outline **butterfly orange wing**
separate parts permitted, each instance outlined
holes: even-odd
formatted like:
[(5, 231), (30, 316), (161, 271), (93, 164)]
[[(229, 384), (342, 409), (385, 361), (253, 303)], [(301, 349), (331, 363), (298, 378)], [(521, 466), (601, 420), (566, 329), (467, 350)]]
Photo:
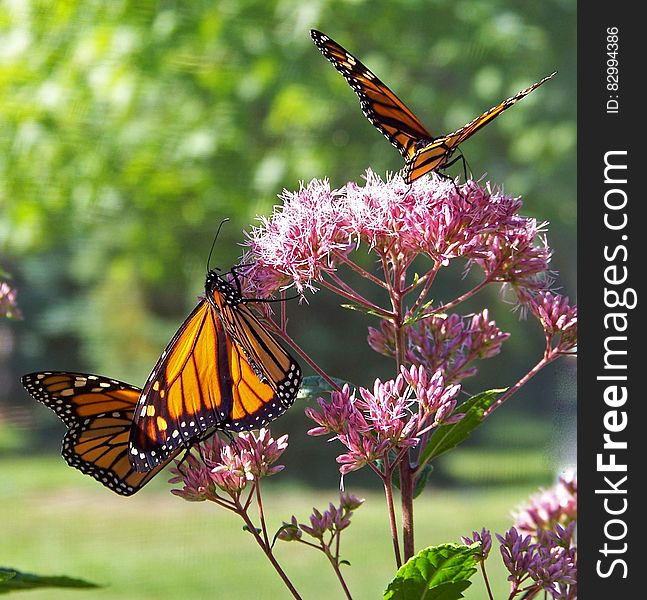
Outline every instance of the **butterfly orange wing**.
[(421, 141), (432, 141), (433, 137), (404, 103), (373, 73), (358, 59), (327, 35), (313, 29), (310, 34), (314, 42), (321, 52), (344, 77), (359, 98), (362, 111), (367, 118), (398, 150), (406, 158), (413, 157)]
[(91, 476), (116, 493), (126, 496), (134, 494), (163, 469), (179, 452), (171, 453), (166, 460), (147, 473), (139, 473), (131, 466), (128, 455), (128, 441), (134, 410), (141, 391), (138, 387), (112, 379), (92, 374), (65, 372), (36, 372), (22, 376), (22, 384), (32, 397), (53, 410), (69, 428), (63, 440), (62, 454), (69, 465)]
[(130, 442), (130, 461), (137, 470), (148, 471), (180, 447), (186, 447), (218, 430), (240, 431), (260, 428), (281, 415), (294, 402), (301, 379), (299, 366), (264, 328), (245, 305), (237, 290), (213, 271), (208, 274), (205, 299), (201, 301), (174, 336), (151, 373), (136, 407)]
[(473, 135), (480, 129), (493, 120), (505, 110), (530, 93), (554, 76), (554, 72), (495, 106), (454, 132), (437, 139), (417, 150), (405, 163), (403, 177), (407, 183), (411, 183), (426, 173), (438, 169), (442, 169), (458, 146), (461, 143)]

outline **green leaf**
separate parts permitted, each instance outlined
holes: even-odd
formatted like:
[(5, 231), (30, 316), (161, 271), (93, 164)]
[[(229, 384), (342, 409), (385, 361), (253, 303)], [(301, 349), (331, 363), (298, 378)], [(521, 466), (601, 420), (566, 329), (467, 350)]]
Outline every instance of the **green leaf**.
[(487, 409), (495, 402), (499, 394), (504, 393), (505, 388), (485, 391), (473, 396), (454, 410), (452, 414), (464, 413), (463, 418), (458, 422), (437, 427), (430, 438), (420, 457), (420, 464), (423, 465), (461, 443), (468, 438), (471, 432), (481, 424), (483, 415)]
[(382, 319), (386, 318), (386, 311), (383, 312), (379, 311), (359, 305), (355, 304), (341, 304), (340, 306), (346, 309), (351, 310), (378, 317), (378, 318)]
[[(283, 531), (290, 530), (298, 531), (298, 527), (291, 523), (286, 523), (279, 527), (274, 535), (271, 545), (271, 548), (274, 548), (275, 542), (276, 544), (277, 539), (280, 539), (279, 536)], [(282, 540), (285, 541), (292, 541), (290, 540)]]
[(80, 579), (73, 578), (65, 576), (42, 576), (28, 573), (24, 573), (10, 569), (0, 568), (0, 594), (15, 591), (48, 587), (67, 588), (99, 588), (99, 585)]
[(430, 312), (426, 312), (428, 308), (432, 306), (434, 300), (430, 300), (425, 303), (414, 313), (410, 314), (404, 319), (403, 324), (407, 326), (415, 323), (419, 321), (427, 318), (436, 317), (447, 318), (447, 313)]
[(250, 532), (254, 531), (259, 534), (263, 531), (259, 528), (251, 528), (247, 525), (243, 525), (242, 528), (243, 531)]
[[(298, 399), (303, 399), (307, 400), (311, 398), (316, 398), (325, 393), (333, 391), (334, 388), (322, 377), (318, 375), (310, 376), (304, 378), (298, 393)], [(353, 389), (355, 386), (349, 382), (339, 378), (330, 378), (341, 388), (348, 383)]]
[(384, 600), (457, 600), (465, 597), (461, 593), (471, 585), (470, 577), (476, 572), (477, 557), (480, 545), (476, 543), (469, 546), (454, 544), (446, 544), (425, 549), (412, 558), (400, 568), (384, 593)]

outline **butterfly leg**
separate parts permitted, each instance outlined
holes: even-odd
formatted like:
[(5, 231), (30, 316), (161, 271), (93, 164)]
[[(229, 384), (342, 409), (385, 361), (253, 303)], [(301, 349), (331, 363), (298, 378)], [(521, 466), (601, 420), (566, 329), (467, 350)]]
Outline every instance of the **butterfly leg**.
[[(463, 169), (465, 182), (467, 182), (468, 178), (468, 164), (462, 152), (458, 149), (459, 155), (452, 160), (445, 164), (442, 168), (444, 170), (449, 167), (460, 161), (463, 165)], [(464, 196), (461, 192), (454, 179), (442, 172), (436, 171), (441, 177), (446, 178), (451, 180), (454, 185), (456, 191), (459, 196), (464, 199), (467, 203), (471, 205), (469, 198)], [(471, 174), (471, 168), (470, 170), (470, 176)]]

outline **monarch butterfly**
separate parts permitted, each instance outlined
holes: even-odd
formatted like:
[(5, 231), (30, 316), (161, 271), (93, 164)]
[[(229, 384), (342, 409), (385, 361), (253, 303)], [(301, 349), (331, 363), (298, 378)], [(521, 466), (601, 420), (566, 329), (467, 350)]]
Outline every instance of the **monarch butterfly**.
[(126, 496), (134, 494), (153, 478), (169, 462), (182, 450), (177, 450), (155, 468), (146, 473), (138, 472), (131, 466), (128, 455), (128, 442), (136, 404), (142, 389), (122, 382), (97, 375), (71, 372), (35, 372), (23, 376), (21, 380), (24, 387), (35, 399), (55, 411), (68, 428), (62, 447), (62, 454), (69, 465), (91, 476), (116, 493)]
[(242, 297), (237, 271), (232, 269), (233, 285), (214, 270), (207, 272), (205, 295), (180, 327), (153, 369), (138, 400), (130, 433), (130, 462), (137, 471), (145, 472), (156, 468), (178, 449), (205, 435), (212, 429), (235, 431), (258, 429), (283, 414), (295, 400), (302, 378), (300, 366), (270, 334), (245, 304), (256, 300)]
[(406, 105), (376, 76), (358, 59), (328, 36), (319, 31), (313, 29), (310, 34), (315, 44), (323, 54), (344, 77), (359, 98), (362, 111), (367, 118), (398, 150), (405, 159), (403, 176), (406, 183), (411, 183), (428, 172), (446, 168), (454, 163), (449, 160), (460, 144), (508, 108), (554, 76), (556, 71), (493, 107), (454, 132), (435, 138), (421, 123)]

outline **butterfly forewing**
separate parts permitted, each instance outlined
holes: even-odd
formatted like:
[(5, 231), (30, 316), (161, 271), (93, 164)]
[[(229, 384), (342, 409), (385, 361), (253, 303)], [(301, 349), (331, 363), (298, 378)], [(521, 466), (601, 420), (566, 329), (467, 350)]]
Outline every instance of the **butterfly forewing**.
[(232, 373), (240, 375), (241, 381), (239, 385), (234, 385), (235, 394), (231, 422), (226, 428), (237, 431), (260, 428), (284, 413), (293, 403), (300, 387), (302, 376), (299, 365), (276, 341), (263, 327), (246, 306), (240, 305), (238, 309), (230, 312), (226, 310), (222, 315), (231, 317), (236, 333), (230, 351), (230, 358), (232, 362)]
[(367, 118), (398, 150), (405, 157), (411, 157), (415, 152), (415, 145), (420, 139), (432, 141), (433, 137), (404, 103), (373, 73), (358, 59), (327, 35), (317, 30), (311, 30), (312, 39), (321, 52), (344, 77), (359, 98), (362, 111)]
[(228, 418), (232, 407), (231, 384), (226, 356), (226, 334), (221, 324), (208, 303), (203, 299), (185, 321), (164, 352), (148, 378), (136, 407), (130, 441), (131, 449), (130, 460), (137, 470), (146, 471), (154, 467), (171, 453), (202, 438)]
[(141, 392), (139, 388), (113, 379), (91, 374), (63, 372), (38, 372), (25, 375), (22, 379), (23, 386), (34, 398), (53, 410), (69, 428), (63, 440), (62, 454), (69, 465), (91, 476), (116, 493), (127, 496), (135, 493), (166, 466), (177, 453), (169, 455), (168, 459), (147, 473), (139, 473), (131, 466), (128, 455), (129, 432), (133, 421), (134, 409)]
[(247, 307), (238, 290), (212, 270), (207, 277), (205, 297), (180, 328), (153, 370), (145, 386), (136, 409), (130, 441), (131, 450), (130, 459), (136, 470), (146, 471), (154, 467), (170, 453), (204, 438), (216, 429), (241, 431), (260, 428), (279, 416), (294, 402), (301, 379), (301, 371), (295, 360), (279, 345)]

